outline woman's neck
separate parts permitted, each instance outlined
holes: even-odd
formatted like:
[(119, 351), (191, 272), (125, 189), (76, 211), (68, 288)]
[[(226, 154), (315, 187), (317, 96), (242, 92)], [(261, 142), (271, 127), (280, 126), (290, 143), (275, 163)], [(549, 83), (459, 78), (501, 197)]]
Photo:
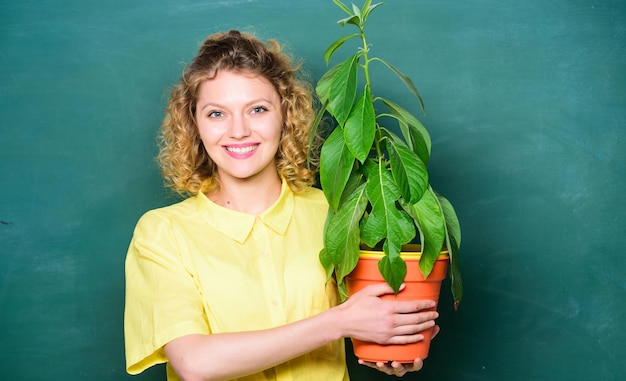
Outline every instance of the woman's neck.
[(220, 181), (220, 189), (206, 196), (211, 200), (217, 204), (228, 209), (253, 215), (257, 215), (262, 213), (274, 204), (279, 197), (281, 192), (281, 180), (277, 173), (275, 177), (260, 179), (229, 179), (226, 181)]

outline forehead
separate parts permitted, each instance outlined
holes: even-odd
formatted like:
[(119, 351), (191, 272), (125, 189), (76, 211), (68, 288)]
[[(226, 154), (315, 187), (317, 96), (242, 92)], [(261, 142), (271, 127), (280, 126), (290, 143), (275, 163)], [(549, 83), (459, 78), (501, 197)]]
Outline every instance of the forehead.
[(220, 70), (202, 81), (198, 89), (200, 98), (203, 94), (212, 93), (216, 93), (224, 95), (226, 93), (256, 92), (271, 93), (278, 95), (278, 93), (273, 85), (266, 77), (256, 73), (231, 70)]

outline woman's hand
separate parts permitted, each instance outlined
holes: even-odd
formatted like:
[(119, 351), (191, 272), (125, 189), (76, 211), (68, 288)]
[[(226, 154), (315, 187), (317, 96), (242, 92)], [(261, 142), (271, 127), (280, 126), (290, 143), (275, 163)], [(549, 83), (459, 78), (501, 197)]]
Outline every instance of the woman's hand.
[[(404, 376), (407, 373), (421, 370), (423, 366), (423, 360), (417, 357), (412, 364), (405, 364), (394, 361), (390, 362), (368, 362), (358, 359), (359, 364), (367, 366), (387, 374), (390, 375), (394, 375), (400, 377)], [(438, 334), (440, 330), (439, 326), (435, 325), (433, 334), (432, 339)]]
[(381, 296), (393, 293), (392, 287), (385, 283), (375, 285), (368, 286), (353, 295), (344, 303), (337, 307), (343, 317), (337, 320), (343, 322), (345, 336), (365, 341), (374, 342), (380, 344), (406, 344), (413, 343), (423, 340), (421, 332), (434, 326), (438, 313), (432, 309), (437, 305), (433, 300), (384, 300)]
[(422, 368), (423, 364), (423, 360), (418, 358), (411, 364), (405, 364), (394, 361), (385, 363), (383, 362), (378, 362), (374, 363), (370, 362), (366, 362), (362, 360), (358, 360), (359, 364), (367, 366), (382, 372), (388, 375), (394, 375), (398, 377), (403, 377), (406, 373), (414, 371), (418, 371)]

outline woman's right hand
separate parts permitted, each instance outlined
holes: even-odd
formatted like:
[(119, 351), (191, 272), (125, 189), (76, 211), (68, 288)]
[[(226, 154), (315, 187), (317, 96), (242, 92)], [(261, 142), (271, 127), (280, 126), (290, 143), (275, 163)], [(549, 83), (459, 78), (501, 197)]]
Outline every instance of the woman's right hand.
[[(374, 342), (380, 344), (405, 344), (417, 342), (424, 339), (420, 332), (434, 326), (438, 313), (432, 310), (437, 304), (431, 300), (418, 300), (414, 301), (398, 300), (385, 300), (380, 297), (387, 294), (393, 294), (393, 289), (386, 283), (368, 286), (353, 295), (345, 302), (337, 307), (343, 317), (340, 321), (345, 323), (344, 330), (345, 336), (365, 341)], [(400, 289), (400, 293), (404, 289), (404, 285)]]
[[(401, 377), (410, 372), (413, 372), (421, 370), (423, 366), (423, 359), (417, 358), (411, 363), (401, 363), (396, 361), (382, 362), (369, 362), (359, 359), (358, 362), (360, 364), (375, 369), (388, 375), (394, 375), (398, 377)], [(437, 335), (440, 329), (439, 326), (435, 325), (434, 330), (432, 337), (433, 338)]]

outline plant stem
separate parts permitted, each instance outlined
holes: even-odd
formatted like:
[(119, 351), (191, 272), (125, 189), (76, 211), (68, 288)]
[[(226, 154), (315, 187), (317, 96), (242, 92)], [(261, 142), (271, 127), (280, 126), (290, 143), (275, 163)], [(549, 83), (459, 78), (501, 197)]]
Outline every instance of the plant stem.
[(361, 37), (363, 44), (363, 53), (364, 61), (363, 68), (365, 76), (366, 86), (370, 88), (371, 89), (370, 83), (369, 70), (369, 66), (370, 60), (368, 54), (368, 47), (364, 30), (363, 26), (359, 26)]
[[(364, 30), (364, 24), (361, 24), (359, 27), (361, 37), (363, 45), (362, 49), (364, 62), (362, 66), (364, 72), (365, 78), (365, 86), (370, 89), (370, 94), (372, 105), (374, 101), (370, 78), (369, 67), (370, 62), (374, 59), (370, 59), (368, 54), (369, 50)], [(384, 158), (383, 154), (380, 147), (381, 137), (382, 139), (379, 126), (376, 121), (376, 136), (374, 144), (378, 161)]]

